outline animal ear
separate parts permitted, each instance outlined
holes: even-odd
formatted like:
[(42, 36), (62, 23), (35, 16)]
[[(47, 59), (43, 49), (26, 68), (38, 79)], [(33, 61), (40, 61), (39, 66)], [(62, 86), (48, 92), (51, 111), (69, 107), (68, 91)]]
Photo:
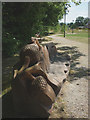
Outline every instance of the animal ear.
[(36, 42), (36, 38), (35, 37), (31, 37), (32, 42), (35, 43)]
[(40, 51), (41, 47), (41, 46), (37, 38), (36, 41), (37, 46), (38, 45)]

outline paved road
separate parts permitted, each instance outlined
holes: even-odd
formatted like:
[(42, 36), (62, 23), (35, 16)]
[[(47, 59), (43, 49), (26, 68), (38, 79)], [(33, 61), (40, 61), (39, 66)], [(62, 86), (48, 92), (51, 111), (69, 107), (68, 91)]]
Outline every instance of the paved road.
[(47, 36), (53, 38), (53, 42), (54, 42), (58, 50), (58, 51), (63, 52), (67, 52), (65, 53), (71, 54), (72, 61), (71, 68), (70, 78), (68, 82), (67, 80), (65, 84), (64, 84), (60, 93), (62, 97), (63, 101), (65, 105), (64, 110), (69, 118), (88, 118), (88, 79), (87, 75), (88, 69), (88, 44), (78, 42), (70, 40), (60, 37), (57, 35), (53, 35), (51, 36)]

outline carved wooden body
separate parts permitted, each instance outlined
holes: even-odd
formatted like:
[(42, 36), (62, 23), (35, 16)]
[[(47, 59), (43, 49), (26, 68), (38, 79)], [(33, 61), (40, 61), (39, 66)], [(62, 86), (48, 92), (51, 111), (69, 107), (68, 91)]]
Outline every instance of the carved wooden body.
[[(13, 101), (15, 106), (14, 107), (17, 112), (17, 114), (20, 114), (29, 115), (29, 113), (36, 114), (36, 116), (41, 114), (41, 112), (43, 116), (49, 114), (47, 110), (46, 109), (51, 106), (54, 101), (56, 96), (54, 91), (52, 87), (54, 85), (48, 78), (47, 73), (50, 62), (49, 60), (49, 56), (47, 48), (42, 46), (36, 41), (35, 43), (26, 45), (26, 46), (21, 49), (20, 56), (20, 60), (14, 67), (14, 79), (12, 83)], [(35, 112), (36, 109), (39, 109), (40, 111)]]
[(55, 100), (56, 96), (59, 91), (60, 86), (60, 82), (54, 82), (56, 81), (51, 79), (54, 79), (47, 76), (50, 74), (47, 74), (49, 67), (50, 63), (49, 58), (49, 54), (47, 49), (46, 46), (41, 46), (38, 41), (35, 41), (34, 43), (26, 45), (27, 46), (23, 47), (20, 53), (20, 60), (14, 67), (14, 79), (12, 83), (12, 88), (13, 98), (14, 108), (17, 114), (18, 115), (22, 116), (35, 117), (48, 117), (49, 113), (49, 111), (51, 108), (51, 107)]

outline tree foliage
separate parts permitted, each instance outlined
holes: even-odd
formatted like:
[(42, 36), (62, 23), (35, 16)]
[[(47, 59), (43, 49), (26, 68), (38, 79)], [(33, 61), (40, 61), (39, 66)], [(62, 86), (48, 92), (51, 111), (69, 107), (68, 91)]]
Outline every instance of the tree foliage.
[(72, 22), (67, 24), (68, 27), (72, 29), (75, 28), (73, 29), (80, 27), (81, 26), (86, 27), (88, 23), (89, 20), (90, 22), (90, 18), (86, 17), (85, 19), (83, 16), (80, 16), (76, 18), (75, 23)]
[(65, 3), (63, 2), (29, 2), (4, 2), (3, 5), (2, 13), (3, 23), (3, 42), (2, 40), (3, 46), (3, 54), (9, 56), (16, 52), (21, 46), (29, 42), (32, 35), (33, 37), (35, 33), (39, 32), (43, 35), (45, 30), (48, 30), (48, 27), (46, 26), (53, 26), (57, 25), (58, 21), (58, 19), (62, 18), (62, 17), (64, 13), (64, 9)]
[(76, 26), (84, 26), (84, 17), (80, 17), (82, 16), (78, 17), (77, 16), (75, 23)]
[[(58, 24), (58, 20), (62, 18), (64, 13), (65, 13), (65, 10), (67, 10), (70, 4), (68, 2), (66, 9), (65, 8), (67, 2), (3, 2), (2, 5), (2, 9), (3, 27), (2, 31), (3, 33), (3, 38), (2, 42), (3, 46), (3, 55), (11, 56), (13, 54), (20, 48), (25, 44), (29, 43), (31, 39), (30, 38), (36, 34), (34, 33), (40, 32), (41, 35), (44, 35), (46, 30), (47, 32), (48, 30), (48, 28), (52, 26), (53, 27), (57, 26)], [(77, 1), (79, 2), (75, 2), (75, 0), (73, 1), (75, 4), (79, 4), (80, 2), (80, 0)]]

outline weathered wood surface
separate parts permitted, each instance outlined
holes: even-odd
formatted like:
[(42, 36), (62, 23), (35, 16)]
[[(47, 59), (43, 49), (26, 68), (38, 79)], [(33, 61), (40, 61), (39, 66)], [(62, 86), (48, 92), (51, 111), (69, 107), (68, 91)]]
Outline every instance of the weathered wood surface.
[[(50, 49), (48, 46), (49, 52), (49, 54), (51, 58), (53, 57), (50, 62), (52, 62), (51, 63), (47, 72), (44, 72), (40, 69), (44, 62), (44, 64), (47, 64), (47, 62), (45, 63), (46, 59), (47, 61), (47, 57), (46, 58), (42, 63), (42, 64), (36, 64), (32, 67), (31, 68), (26, 68), (20, 75), (15, 78), (12, 84), (12, 89), (11, 94), (8, 95), (3, 97), (3, 117), (37, 117), (44, 117), (44, 118), (49, 116), (50, 115), (50, 111), (52, 104), (55, 100), (55, 98), (58, 94), (69, 73), (70, 65), (70, 60), (68, 55), (68, 58), (66, 54), (66, 56), (56, 52), (56, 51), (55, 52), (54, 57), (52, 53), (52, 48), (54, 48), (50, 46)], [(9, 101), (13, 101), (11, 103), (13, 107), (11, 107), (11, 109), (9, 105), (5, 106), (5, 100), (8, 99)], [(45, 54), (43, 55), (47, 56), (47, 53), (47, 52), (45, 53), (45, 49), (47, 48), (42, 47), (42, 52), (44, 52)], [(45, 89), (43, 89), (43, 92), (42, 92), (39, 90), (44, 86), (46, 85)], [(9, 108), (10, 110), (11, 111), (7, 113), (7, 111), (5, 111)], [(35, 85), (38, 86), (38, 84), (40, 89), (38, 89)], [(36, 81), (40, 81), (40, 84), (39, 86), (39, 82), (36, 82)], [(32, 86), (32, 82), (34, 85), (34, 86)], [(54, 46), (55, 49), (53, 50), (57, 50), (56, 49)], [(30, 65), (28, 63), (28, 65), (27, 67)], [(40, 77), (38, 76), (42, 76)], [(39, 80), (37, 79), (39, 78)], [(43, 67), (42, 68), (43, 70)]]

